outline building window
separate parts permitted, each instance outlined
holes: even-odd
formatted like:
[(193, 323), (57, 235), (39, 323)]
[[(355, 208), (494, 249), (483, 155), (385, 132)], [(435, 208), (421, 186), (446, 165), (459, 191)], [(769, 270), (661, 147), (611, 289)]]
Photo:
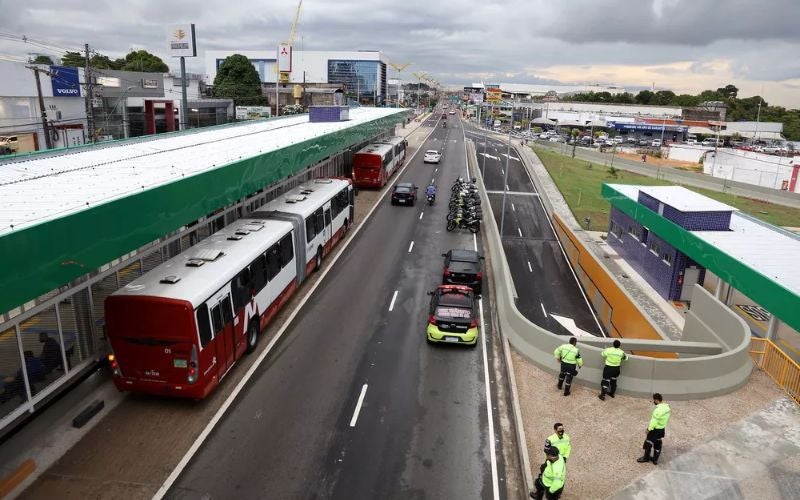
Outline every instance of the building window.
[(348, 97), (360, 103), (373, 104), (381, 104), (386, 95), (386, 65), (380, 61), (338, 60), (328, 60), (328, 83), (344, 84), (346, 88), (346, 93)]
[(613, 221), (611, 221), (611, 227), (610, 231), (617, 239), (621, 239), (623, 234), (622, 229), (620, 225)]
[(662, 259), (667, 265), (671, 265), (672, 261), (672, 255), (668, 253), (664, 253)]
[(652, 253), (657, 256), (661, 255), (660, 247), (658, 243), (654, 241), (652, 241), (649, 248)]
[(643, 226), (640, 240), (642, 244), (646, 246), (649, 234), (649, 230), (645, 227), (644, 228)]

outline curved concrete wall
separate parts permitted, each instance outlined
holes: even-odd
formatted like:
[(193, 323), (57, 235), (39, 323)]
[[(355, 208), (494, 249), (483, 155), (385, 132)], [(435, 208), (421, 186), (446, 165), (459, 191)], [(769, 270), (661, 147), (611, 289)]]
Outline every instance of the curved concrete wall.
[[(691, 309), (687, 316), (682, 341), (673, 342), (635, 339), (621, 339), (626, 350), (647, 351), (663, 351), (665, 346), (680, 354), (677, 359), (653, 358), (633, 355), (624, 363), (617, 392), (632, 396), (649, 398), (653, 392), (661, 392), (667, 400), (698, 399), (731, 392), (746, 382), (753, 367), (749, 354), (750, 332), (744, 321), (701, 287), (696, 285)], [(502, 332), (517, 350), (541, 368), (555, 375), (560, 367), (552, 354), (557, 346), (565, 342), (566, 337), (557, 335), (534, 324), (522, 315), (516, 307), (512, 280), (488, 197), (482, 189), (483, 205), (488, 212), (484, 218), (484, 231), (491, 258), (487, 260), (493, 271), (498, 322)], [(580, 384), (599, 388), (603, 364), (600, 351), (614, 339), (578, 339), (584, 363), (575, 381)], [(470, 142), (468, 155), (474, 175), (480, 177), (480, 171), (476, 168), (474, 146)], [(719, 354), (696, 354), (711, 351)]]

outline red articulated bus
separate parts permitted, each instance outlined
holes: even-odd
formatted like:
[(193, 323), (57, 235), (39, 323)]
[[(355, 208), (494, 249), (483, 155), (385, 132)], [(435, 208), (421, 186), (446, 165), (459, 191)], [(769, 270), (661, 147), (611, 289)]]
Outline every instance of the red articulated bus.
[(353, 155), (353, 176), (354, 184), (358, 187), (383, 187), (391, 176), (403, 166), (406, 155), (407, 141), (401, 137), (393, 137), (368, 145)]
[(105, 317), (112, 353), (108, 356), (118, 390), (199, 399), (206, 397), (244, 354), (254, 350), (260, 334), (309, 274), (320, 267), (323, 259), (343, 236), (352, 222), (354, 213), (352, 182), (348, 179), (316, 179), (279, 197), (246, 218), (239, 220), (157, 267), (111, 295), (105, 302)]

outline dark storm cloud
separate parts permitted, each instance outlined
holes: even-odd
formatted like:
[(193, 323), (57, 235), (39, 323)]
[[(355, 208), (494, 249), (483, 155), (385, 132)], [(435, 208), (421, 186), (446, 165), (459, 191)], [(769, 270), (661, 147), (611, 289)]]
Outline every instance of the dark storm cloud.
[(653, 1), (607, 0), (601, 1), (581, 0), (583, 1), (560, 2), (549, 24), (542, 27), (542, 33), (570, 42), (625, 42), (649, 45), (706, 45), (716, 41), (732, 39), (747, 40), (800, 40), (800, 2), (796, 0), (657, 0)]

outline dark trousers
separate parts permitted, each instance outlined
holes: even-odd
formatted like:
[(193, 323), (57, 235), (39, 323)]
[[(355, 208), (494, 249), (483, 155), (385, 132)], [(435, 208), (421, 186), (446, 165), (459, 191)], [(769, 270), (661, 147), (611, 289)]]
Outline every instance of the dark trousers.
[(620, 366), (604, 366), (602, 377), (603, 377), (601, 384), (601, 394), (608, 394), (614, 397), (617, 387), (617, 379), (620, 373)]
[(565, 395), (569, 394), (573, 377), (577, 374), (577, 369), (575, 364), (561, 362), (561, 366), (560, 371), (557, 388), (561, 389), (563, 385)]
[(534, 495), (533, 497), (537, 500), (542, 500), (546, 498), (548, 500), (555, 500), (560, 498), (563, 491), (563, 487), (554, 493), (550, 493), (548, 488), (541, 482), (541, 476), (536, 478), (535, 485)]
[(655, 429), (648, 432), (643, 445), (645, 456), (649, 457), (651, 449), (653, 450), (653, 458), (657, 460), (661, 452), (662, 446), (662, 440), (665, 435), (665, 429)]

